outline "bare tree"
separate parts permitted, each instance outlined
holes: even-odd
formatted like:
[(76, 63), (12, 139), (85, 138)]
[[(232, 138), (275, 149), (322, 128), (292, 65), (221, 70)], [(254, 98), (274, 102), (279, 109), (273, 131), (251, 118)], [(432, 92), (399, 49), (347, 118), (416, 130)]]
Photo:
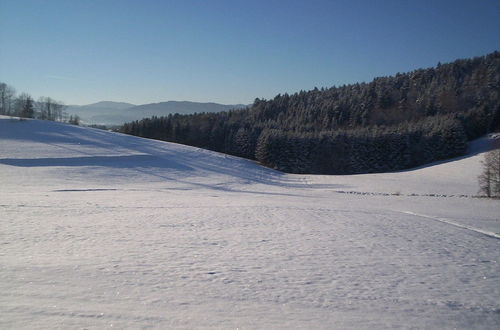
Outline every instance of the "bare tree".
[(11, 115), (14, 101), (15, 93), (15, 89), (12, 87), (4, 83), (0, 83), (0, 114), (7, 115)]
[(496, 148), (486, 153), (482, 162), (483, 166), (483, 172), (479, 175), (478, 180), (479, 180), (480, 192), (485, 194), (490, 197), (500, 196), (500, 149), (498, 145), (499, 141), (495, 139)]
[(61, 102), (55, 100), (49, 97), (40, 97), (37, 103), (37, 106), (39, 114), (39, 118), (45, 120), (59, 121), (63, 121), (65, 113), (64, 114), (65, 105)]

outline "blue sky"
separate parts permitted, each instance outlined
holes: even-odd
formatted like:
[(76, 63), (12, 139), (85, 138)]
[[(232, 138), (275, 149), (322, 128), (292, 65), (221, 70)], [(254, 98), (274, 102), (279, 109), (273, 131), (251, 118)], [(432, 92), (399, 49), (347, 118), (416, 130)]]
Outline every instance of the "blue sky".
[(171, 100), (229, 103), (250, 103), (256, 98), (273, 98), (276, 94), (372, 80), (376, 76), (385, 76), (464, 58), (482, 55), (500, 49), (500, 0), (369, 1), (344, 0), (334, 1), (306, 0), (227, 1), (209, 0), (199, 1), (181, 0), (177, 1), (143, 0), (130, 1), (82, 0), (44, 1), (0, 0), (0, 80), (14, 86), (18, 92), (27, 92), (35, 97), (50, 96), (69, 104), (85, 104), (105, 100), (123, 101), (138, 104)]

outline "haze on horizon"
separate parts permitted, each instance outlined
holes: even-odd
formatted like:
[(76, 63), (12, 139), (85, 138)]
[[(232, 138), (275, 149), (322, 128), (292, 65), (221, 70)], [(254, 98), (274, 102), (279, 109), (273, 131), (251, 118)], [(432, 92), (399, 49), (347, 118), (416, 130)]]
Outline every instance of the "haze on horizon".
[(458, 59), (483, 55), (499, 49), (500, 1), (431, 1), (405, 2), (392, 0), (381, 3), (370, 1), (224, 1), (71, 1), (1, 0), (0, 5), (0, 80), (35, 97), (50, 96), (69, 104), (87, 104), (105, 100), (142, 104), (170, 100), (223, 103), (227, 104), (250, 103), (256, 98), (271, 98), (278, 94), (371, 80), (375, 77), (391, 75)]

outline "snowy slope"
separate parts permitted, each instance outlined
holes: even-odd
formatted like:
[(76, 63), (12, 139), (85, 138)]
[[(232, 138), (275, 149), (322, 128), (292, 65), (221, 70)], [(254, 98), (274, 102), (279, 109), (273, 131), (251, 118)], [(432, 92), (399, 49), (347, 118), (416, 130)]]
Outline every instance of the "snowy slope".
[[(7, 165), (6, 171), (13, 170), (14, 174), (18, 168), (28, 169), (37, 175), (41, 181), (47, 176), (47, 185), (62, 184), (68, 182), (72, 184), (85, 183), (108, 186), (114, 184), (133, 183), (141, 184), (170, 183), (177, 185), (198, 186), (211, 183), (216, 186), (224, 187), (234, 180), (242, 184), (249, 180), (264, 181), (272, 180), (281, 173), (264, 168), (245, 160), (187, 146), (139, 138), (100, 130), (68, 125), (54, 122), (46, 122), (34, 120), (25, 121), (11, 120), (4, 117), (0, 122), (0, 150), (2, 157), (0, 164)], [(6, 180), (18, 182), (19, 178), (14, 176), (7, 176)]]
[(500, 323), (499, 248), (499, 201), (458, 196), (477, 194), (476, 178), (487, 139), (474, 143), (469, 157), (400, 173), (347, 176), (287, 175), (261, 167), (250, 161), (190, 147), (57, 123), (32, 120), (21, 121), (0, 117), (0, 328), (325, 328), (497, 328)]

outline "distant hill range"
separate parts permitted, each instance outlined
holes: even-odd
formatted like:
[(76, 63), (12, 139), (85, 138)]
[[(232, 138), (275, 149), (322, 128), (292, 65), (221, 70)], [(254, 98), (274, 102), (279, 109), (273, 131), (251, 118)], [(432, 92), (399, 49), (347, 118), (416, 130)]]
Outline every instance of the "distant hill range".
[(120, 125), (124, 123), (154, 116), (165, 116), (177, 113), (182, 114), (186, 114), (219, 112), (234, 109), (240, 109), (247, 106), (242, 104), (231, 105), (227, 105), (215, 103), (206, 103), (183, 101), (171, 101), (138, 105), (122, 102), (102, 101), (96, 103), (85, 105), (71, 105), (66, 108), (66, 112), (70, 115), (78, 115), (84, 124), (115, 125)]

